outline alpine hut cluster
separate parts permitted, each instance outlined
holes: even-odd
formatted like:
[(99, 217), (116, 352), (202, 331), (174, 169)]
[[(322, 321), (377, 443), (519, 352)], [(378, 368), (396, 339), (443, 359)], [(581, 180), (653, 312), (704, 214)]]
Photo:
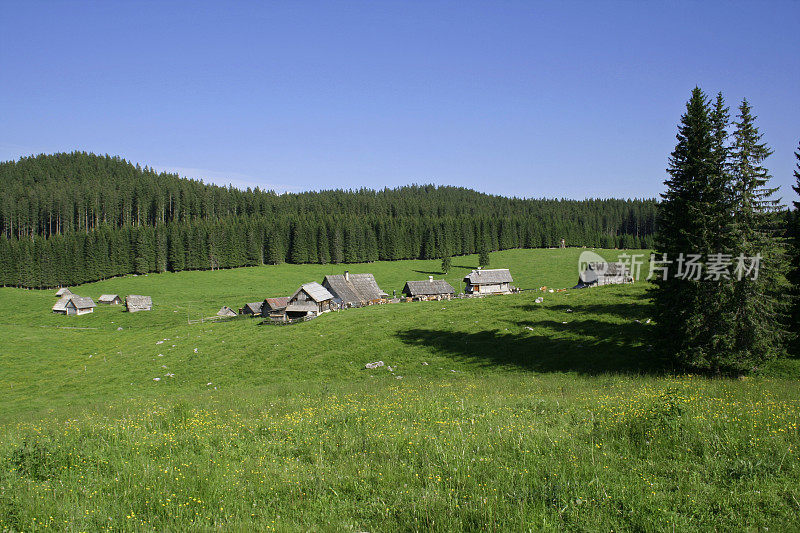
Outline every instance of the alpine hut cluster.
[[(89, 297), (82, 297), (73, 293), (67, 288), (60, 288), (55, 294), (59, 299), (52, 308), (52, 311), (57, 314), (72, 315), (80, 315), (92, 313), (97, 305), (93, 299)], [(152, 299), (148, 296), (143, 296), (131, 295), (126, 298), (125, 302), (127, 311), (152, 310)], [(116, 294), (101, 294), (97, 301), (98, 304), (109, 305), (118, 305), (122, 304), (122, 300), (120, 296)]]

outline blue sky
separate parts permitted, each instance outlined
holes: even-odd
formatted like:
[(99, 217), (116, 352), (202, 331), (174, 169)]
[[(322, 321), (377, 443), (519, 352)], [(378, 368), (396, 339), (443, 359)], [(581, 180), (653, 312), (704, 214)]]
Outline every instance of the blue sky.
[(292, 190), (397, 186), (412, 183), (452, 184), (498, 194), (528, 197), (651, 197), (660, 193), (678, 121), (692, 87), (698, 85), (710, 94), (722, 90), (733, 109), (744, 96), (751, 101), (764, 137), (775, 152), (768, 163), (785, 200), (792, 199), (793, 152), (800, 140), (800, 2), (651, 2), (351, 2), (5, 2), (0, 13), (0, 161), (40, 152), (81, 150), (118, 155), (139, 163), (222, 184)]

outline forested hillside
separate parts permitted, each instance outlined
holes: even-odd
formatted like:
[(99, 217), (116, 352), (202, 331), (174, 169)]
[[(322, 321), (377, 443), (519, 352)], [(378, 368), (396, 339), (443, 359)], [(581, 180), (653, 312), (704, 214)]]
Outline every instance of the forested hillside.
[(120, 158), (77, 152), (23, 158), (14, 162), (0, 163), (0, 182), (3, 192), (0, 208), (0, 285), (41, 287), (88, 282), (122, 274), (234, 267), (270, 263), (331, 263), (442, 257), (491, 250), (556, 246), (563, 237), (569, 246), (652, 248), (656, 204), (654, 200), (584, 200), (520, 199), (489, 195), (458, 187), (410, 186), (395, 189), (346, 191), (342, 190), (283, 194), (267, 191), (214, 186), (132, 164)]

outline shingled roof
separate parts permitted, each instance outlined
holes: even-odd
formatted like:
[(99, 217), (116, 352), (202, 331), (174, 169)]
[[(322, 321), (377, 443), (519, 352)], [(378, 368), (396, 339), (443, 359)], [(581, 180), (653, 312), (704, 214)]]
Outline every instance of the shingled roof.
[(119, 295), (113, 294), (104, 294), (99, 297), (98, 302), (103, 303), (111, 303), (117, 299)]
[(66, 312), (66, 305), (74, 295), (70, 294), (69, 296), (63, 297), (58, 300), (52, 308), (52, 312)]
[(56, 293), (57, 298), (58, 297), (62, 297), (67, 296), (74, 294), (67, 288), (66, 287), (59, 289)]
[(252, 303), (246, 303), (242, 309), (242, 313), (247, 313), (255, 315), (261, 314), (263, 305), (263, 302), (256, 302)]
[(152, 299), (150, 296), (134, 295), (130, 295), (126, 297), (125, 304), (128, 311), (150, 310), (152, 307)]
[(97, 307), (91, 297), (87, 297), (73, 296), (67, 299), (67, 303), (71, 302), (76, 309), (85, 309)]
[(362, 274), (329, 275), (324, 278), (323, 285), (328, 288), (333, 295), (344, 303), (352, 305), (357, 305), (388, 296), (385, 292), (381, 290), (372, 274), (368, 273)]
[(513, 282), (513, 280), (508, 269), (491, 269), (485, 270), (482, 269), (478, 270), (474, 270), (464, 278), (464, 281), (476, 285), (488, 284), (507, 283)]
[(580, 281), (588, 284), (596, 282), (599, 277), (630, 277), (630, 272), (627, 266), (621, 262), (614, 262), (610, 263), (604, 262), (593, 262), (587, 264), (587, 268), (580, 274)]
[(295, 297), (301, 290), (306, 292), (312, 299), (318, 303), (333, 299), (335, 297), (324, 287), (316, 282), (311, 282), (302, 285), (292, 296), (290, 299)]
[(402, 292), (410, 296), (426, 296), (450, 294), (454, 294), (455, 290), (449, 283), (444, 280), (426, 280), (422, 281), (407, 281)]
[(274, 298), (266, 298), (264, 301), (271, 310), (278, 310), (285, 309), (287, 306), (289, 301), (289, 297), (276, 297)]

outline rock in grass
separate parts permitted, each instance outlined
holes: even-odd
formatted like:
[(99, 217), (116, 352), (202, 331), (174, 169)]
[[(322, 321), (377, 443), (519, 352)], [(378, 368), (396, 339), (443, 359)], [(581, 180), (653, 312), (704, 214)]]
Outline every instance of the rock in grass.
[(378, 361), (374, 362), (365, 364), (365, 368), (368, 369), (373, 369), (384, 366), (384, 362), (382, 361)]

